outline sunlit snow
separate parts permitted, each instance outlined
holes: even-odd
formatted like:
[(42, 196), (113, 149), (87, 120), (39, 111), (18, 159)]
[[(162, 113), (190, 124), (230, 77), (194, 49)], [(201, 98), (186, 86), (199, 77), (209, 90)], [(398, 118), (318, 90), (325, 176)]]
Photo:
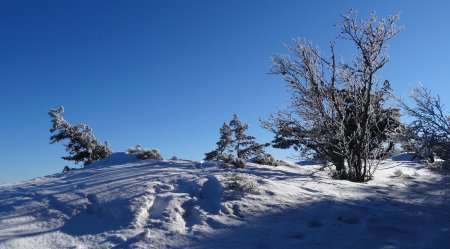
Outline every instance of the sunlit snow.
[[(34, 179), (17, 183), (0, 185), (0, 248), (234, 248), (450, 248), (450, 188), (449, 177), (436, 174), (411, 161), (400, 161), (407, 157), (383, 161), (375, 175), (373, 180), (367, 183), (356, 183), (331, 179), (326, 171), (321, 171), (319, 166), (308, 163), (302, 165), (292, 164), (275, 167), (247, 163), (246, 168), (239, 170), (221, 167), (212, 162), (198, 162), (183, 160), (139, 160), (133, 155), (117, 153), (83, 169)], [(251, 184), (252, 192), (229, 188), (234, 173), (239, 173), (242, 178)]]

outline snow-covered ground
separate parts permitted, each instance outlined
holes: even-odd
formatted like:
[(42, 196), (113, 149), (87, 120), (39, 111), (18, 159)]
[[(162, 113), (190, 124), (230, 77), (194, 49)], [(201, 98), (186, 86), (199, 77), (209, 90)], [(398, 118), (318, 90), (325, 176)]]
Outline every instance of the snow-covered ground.
[(17, 183), (0, 185), (0, 248), (217, 248), (450, 248), (450, 178), (429, 171), (412, 162), (389, 160), (381, 164), (373, 180), (368, 183), (357, 183), (333, 180), (316, 165), (264, 166), (248, 163), (245, 169), (236, 170), (219, 167), (214, 164), (180, 160), (173, 161), (139, 160), (133, 155), (116, 153), (108, 158), (80, 170), (57, 174)]

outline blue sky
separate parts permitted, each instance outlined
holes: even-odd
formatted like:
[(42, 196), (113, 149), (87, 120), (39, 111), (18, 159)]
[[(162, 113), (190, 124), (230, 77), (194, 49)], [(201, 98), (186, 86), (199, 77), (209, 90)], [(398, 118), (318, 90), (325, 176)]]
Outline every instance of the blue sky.
[[(165, 157), (175, 156), (198, 160), (206, 153), (214, 148), (222, 121), (229, 121), (234, 113), (251, 126), (249, 134), (256, 136), (260, 142), (269, 142), (273, 135), (260, 128), (258, 120), (288, 104), (285, 85), (279, 77), (266, 74), (270, 70), (272, 53), (285, 53), (284, 44), (289, 44), (295, 36), (312, 40), (325, 51), (329, 41), (334, 40), (338, 32), (332, 25), (351, 8), (358, 10), (361, 16), (366, 16), (374, 9), (380, 17), (401, 13), (400, 23), (407, 29), (390, 43), (391, 62), (381, 74), (382, 78), (389, 79), (397, 95), (406, 95), (409, 86), (421, 82), (441, 97), (446, 105), (450, 105), (449, 81), (450, 57), (450, 4), (446, 1), (207, 1), (6, 1), (0, 2), (0, 108), (2, 119), (0, 126), (0, 183), (31, 178), (61, 171), (64, 165), (72, 165), (59, 158), (65, 154), (63, 144), (49, 144), (50, 121), (47, 110), (63, 105), (67, 111), (63, 114), (70, 123), (86, 123), (94, 129), (94, 133), (101, 141), (108, 140), (114, 151), (122, 151), (139, 143), (148, 148), (159, 148)], [(339, 42), (337, 52), (348, 58), (351, 52), (349, 44)], [(292, 152), (271, 150), (276, 156), (285, 157)]]

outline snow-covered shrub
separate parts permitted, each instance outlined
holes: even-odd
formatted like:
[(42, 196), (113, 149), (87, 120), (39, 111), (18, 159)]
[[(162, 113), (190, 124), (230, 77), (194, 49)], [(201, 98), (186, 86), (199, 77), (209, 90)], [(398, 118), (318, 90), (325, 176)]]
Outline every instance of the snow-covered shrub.
[(161, 160), (163, 159), (158, 149), (144, 149), (140, 155), (139, 153), (140, 158), (143, 159), (154, 159)]
[(243, 168), (245, 167), (245, 163), (243, 159), (239, 158), (236, 158), (230, 163), (237, 168)]
[(174, 156), (170, 159), (173, 160), (178, 160), (180, 159), (176, 156)]
[(281, 163), (277, 160), (270, 154), (266, 153), (262, 153), (254, 158), (254, 162), (258, 164), (264, 165), (277, 166), (281, 165)]
[(236, 191), (240, 193), (247, 194), (245, 193), (253, 194), (258, 193), (258, 185), (254, 178), (253, 178), (246, 174), (237, 173), (237, 174), (228, 173), (226, 174), (225, 175), (226, 181), (225, 188), (228, 190)]
[(398, 169), (394, 171), (394, 175), (397, 177), (401, 177), (403, 174), (403, 172), (399, 169)]
[(235, 156), (229, 155), (219, 155), (217, 159), (219, 162), (218, 166), (221, 166), (227, 168), (231, 167), (240, 168), (245, 168), (245, 162), (243, 159), (234, 157)]
[(139, 144), (137, 145), (133, 148), (131, 147), (126, 150), (127, 153), (130, 154), (137, 154), (142, 151), (142, 145)]
[(223, 166), (227, 166), (231, 165), (237, 168), (243, 168), (245, 167), (245, 163), (243, 159), (234, 157), (235, 156), (229, 155), (223, 155), (223, 154), (218, 156), (218, 160), (223, 162)]
[(151, 159), (162, 160), (163, 158), (160, 154), (159, 150), (157, 149), (146, 149), (144, 148), (139, 144), (133, 148), (129, 148), (127, 149), (127, 153), (131, 154), (135, 154), (141, 159)]
[(86, 124), (73, 125), (66, 121), (61, 115), (64, 111), (64, 107), (60, 107), (59, 109), (51, 109), (48, 113), (52, 119), (52, 127), (50, 130), (51, 133), (57, 133), (50, 137), (50, 143), (59, 142), (63, 140), (68, 140), (69, 142), (65, 144), (66, 150), (69, 154), (69, 156), (61, 157), (65, 160), (75, 161), (75, 163), (83, 162), (84, 166), (88, 165), (94, 162), (102, 159), (112, 154), (112, 152), (107, 142), (103, 144), (98, 141), (92, 133), (92, 129)]

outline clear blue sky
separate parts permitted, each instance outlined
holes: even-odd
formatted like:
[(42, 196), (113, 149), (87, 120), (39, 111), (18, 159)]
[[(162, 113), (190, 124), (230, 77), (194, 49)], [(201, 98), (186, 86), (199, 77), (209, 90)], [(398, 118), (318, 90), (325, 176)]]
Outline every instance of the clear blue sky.
[[(259, 126), (258, 118), (265, 116), (288, 104), (285, 85), (279, 77), (267, 74), (271, 66), (270, 58), (273, 53), (285, 51), (283, 44), (290, 43), (295, 36), (315, 41), (324, 51), (328, 42), (336, 37), (337, 31), (332, 25), (352, 7), (364, 16), (374, 9), (380, 17), (401, 12), (400, 23), (407, 29), (390, 43), (391, 62), (382, 73), (383, 77), (389, 79), (398, 95), (408, 93), (408, 84), (414, 85), (420, 81), (436, 93), (450, 106), (450, 61), (450, 4), (446, 1), (242, 1), (21, 1), (5, 0), (0, 2), (0, 107), (2, 120), (0, 126), (0, 182), (9, 182), (59, 172), (68, 163), (59, 158), (65, 154), (63, 144), (49, 144), (50, 121), (47, 110), (63, 105), (66, 110), (64, 115), (68, 122), (89, 124), (100, 141), (108, 140), (114, 151), (122, 151), (139, 143), (150, 148), (159, 148), (166, 158), (173, 156), (200, 160), (205, 152), (214, 148), (222, 121), (229, 121), (235, 112), (251, 126), (249, 134), (257, 136), (259, 142), (269, 142), (273, 136)], [(346, 55), (352, 53), (345, 44), (337, 52)], [(292, 152), (271, 150), (276, 156), (283, 157)]]

